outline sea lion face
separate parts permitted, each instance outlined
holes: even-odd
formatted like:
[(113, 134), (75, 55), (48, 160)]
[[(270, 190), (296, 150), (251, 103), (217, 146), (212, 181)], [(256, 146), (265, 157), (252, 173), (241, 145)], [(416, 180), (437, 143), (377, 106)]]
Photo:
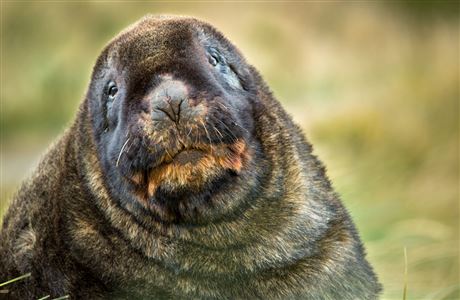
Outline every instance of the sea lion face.
[(180, 18), (148, 17), (123, 32), (108, 45), (99, 58), (95, 66), (88, 96), (94, 138), (102, 170), (112, 197), (129, 208), (151, 213), (165, 221), (175, 221), (203, 217), (203, 204), (209, 208), (215, 206), (209, 199), (219, 188), (248, 174), (257, 147), (253, 132), (254, 127), (253, 106), (257, 101), (248, 67), (239, 53), (225, 38), (209, 25), (191, 18)]

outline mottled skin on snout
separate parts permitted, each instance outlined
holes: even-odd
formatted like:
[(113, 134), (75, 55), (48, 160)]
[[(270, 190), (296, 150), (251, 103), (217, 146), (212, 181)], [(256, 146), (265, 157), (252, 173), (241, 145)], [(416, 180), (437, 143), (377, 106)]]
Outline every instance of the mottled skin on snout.
[(30, 272), (31, 277), (8, 286), (10, 299), (27, 299), (68, 295), (73, 299), (375, 299), (382, 289), (365, 256), (365, 251), (350, 217), (331, 186), (322, 164), (312, 153), (312, 148), (299, 128), (274, 97), (259, 74), (224, 36), (207, 23), (188, 17), (147, 16), (122, 32), (109, 43), (97, 59), (87, 93), (70, 128), (51, 146), (32, 175), (20, 187), (4, 219), (0, 240), (0, 282)]

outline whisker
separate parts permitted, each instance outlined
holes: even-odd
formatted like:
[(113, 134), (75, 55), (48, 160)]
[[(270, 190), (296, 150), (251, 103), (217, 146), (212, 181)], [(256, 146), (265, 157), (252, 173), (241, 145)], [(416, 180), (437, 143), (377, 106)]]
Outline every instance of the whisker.
[(130, 151), (132, 144), (133, 146), (134, 141), (131, 141), (131, 142), (127, 148), (125, 152), (128, 153)]
[(233, 138), (232, 137), (233, 142), (236, 142), (238, 139), (230, 128), (221, 120), (213, 116), (212, 117), (213, 119), (219, 122), (226, 128), (229, 133)]
[(223, 144), (223, 139), (222, 141), (223, 136), (221, 132), (215, 127), (217, 126), (214, 126), (212, 127), (217, 134), (218, 134), (219, 138), (221, 144)]
[(212, 142), (209, 134), (203, 121), (201, 119), (201, 122), (200, 122), (204, 129), (208, 138), (210, 145), (211, 150), (211, 154), (212, 156), (213, 152)]
[(191, 125), (190, 128), (190, 129), (186, 137), (186, 139), (188, 139), (191, 133), (193, 128), (192, 127)]
[(233, 124), (239, 127), (244, 130), (248, 133), (250, 132), (248, 130), (237, 123), (235, 122), (233, 122)]
[(216, 103), (226, 110), (229, 111), (230, 111), (230, 109), (222, 103), (218, 102), (216, 102)]
[(124, 149), (129, 141), (131, 139), (129, 138), (128, 138), (123, 145), (119, 153), (116, 163), (116, 167), (118, 167), (119, 166), (119, 162)]
[(168, 159), (172, 159), (173, 158), (171, 154), (169, 152), (167, 148), (169, 147), (165, 147), (164, 149), (168, 156), (169, 156)]
[(195, 144), (198, 144), (200, 141), (200, 134), (195, 134)]

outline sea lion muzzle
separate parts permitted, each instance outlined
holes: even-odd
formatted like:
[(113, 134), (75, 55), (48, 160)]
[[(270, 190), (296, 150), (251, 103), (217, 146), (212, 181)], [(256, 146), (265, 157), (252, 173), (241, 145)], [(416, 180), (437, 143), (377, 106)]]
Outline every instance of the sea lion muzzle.
[(135, 193), (144, 203), (148, 203), (160, 186), (167, 190), (187, 189), (191, 191), (196, 190), (223, 176), (228, 176), (228, 172), (236, 176), (250, 156), (243, 129), (237, 126), (235, 113), (227, 102), (231, 102), (228, 98), (198, 90), (184, 80), (176, 79), (169, 75), (160, 75), (158, 82), (142, 99), (143, 104), (148, 107), (147, 114), (133, 114), (130, 124), (135, 124), (127, 134), (126, 142), (122, 146), (117, 162), (122, 174), (131, 184)]

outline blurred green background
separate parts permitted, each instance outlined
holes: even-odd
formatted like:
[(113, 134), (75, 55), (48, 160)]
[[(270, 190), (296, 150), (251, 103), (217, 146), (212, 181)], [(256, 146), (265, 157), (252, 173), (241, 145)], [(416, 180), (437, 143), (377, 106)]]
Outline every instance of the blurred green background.
[(368, 250), (368, 256), (385, 287), (383, 299), (402, 299), (404, 280), (404, 246), (408, 256), (408, 299), (459, 299), (459, 125), (459, 23), (458, 2), (390, 2), (366, 1), (349, 3), (331, 2), (268, 2), (264, 3), (170, 2), (8, 2), (2, 1), (1, 182), (0, 215), (7, 209), (8, 202), (22, 178), (29, 174), (46, 148), (72, 120), (88, 84), (92, 66), (104, 44), (123, 28), (147, 13), (164, 13), (196, 16), (212, 23), (240, 48), (250, 62), (258, 68), (278, 98), (298, 123), (302, 125), (317, 154), (328, 167), (330, 177), (354, 219)]

